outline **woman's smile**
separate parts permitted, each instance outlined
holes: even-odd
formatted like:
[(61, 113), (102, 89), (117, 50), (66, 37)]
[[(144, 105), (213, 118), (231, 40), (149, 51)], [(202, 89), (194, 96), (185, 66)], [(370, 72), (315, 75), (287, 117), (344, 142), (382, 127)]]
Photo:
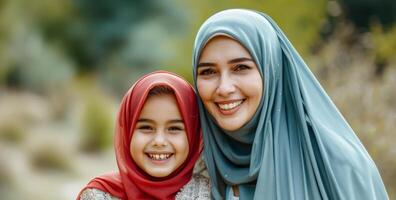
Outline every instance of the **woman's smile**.
[(219, 112), (223, 114), (224, 115), (231, 115), (237, 112), (242, 105), (244, 101), (244, 99), (239, 99), (241, 100), (237, 100), (223, 101), (215, 102), (215, 103), (218, 107), (219, 108)]

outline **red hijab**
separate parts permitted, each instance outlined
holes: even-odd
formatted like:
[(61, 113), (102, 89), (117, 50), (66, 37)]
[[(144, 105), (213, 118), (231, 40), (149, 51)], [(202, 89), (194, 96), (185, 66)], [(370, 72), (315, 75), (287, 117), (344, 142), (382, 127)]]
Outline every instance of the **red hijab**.
[[(194, 166), (202, 150), (202, 138), (198, 112), (198, 108), (194, 91), (190, 84), (180, 77), (174, 74), (164, 71), (157, 71), (146, 75), (139, 79), (129, 90), (123, 98), (116, 123), (115, 138), (115, 151), (119, 171), (114, 173), (107, 174), (94, 178), (82, 191), (87, 188), (95, 188), (109, 193), (113, 196), (126, 200), (147, 199), (174, 199), (177, 192), (186, 184), (191, 180)], [(176, 170), (166, 177), (162, 178), (156, 178), (149, 175), (138, 167), (133, 160), (130, 153), (130, 143), (135, 126), (148, 95), (149, 91), (156, 86), (167, 86), (173, 89), (180, 112), (185, 124), (186, 132), (189, 144), (189, 153), (187, 158), (183, 164)]]

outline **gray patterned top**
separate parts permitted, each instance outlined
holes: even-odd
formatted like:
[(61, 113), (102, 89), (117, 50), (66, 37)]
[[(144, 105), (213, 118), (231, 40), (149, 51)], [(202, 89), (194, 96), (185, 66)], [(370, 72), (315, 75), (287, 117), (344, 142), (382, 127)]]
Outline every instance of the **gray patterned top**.
[[(209, 179), (203, 176), (198, 174), (194, 174), (192, 178), (176, 195), (176, 200), (209, 200), (211, 199), (210, 192), (210, 184)], [(119, 200), (121, 199), (111, 196), (110, 194), (100, 190), (92, 188), (88, 188), (81, 193), (80, 200)]]

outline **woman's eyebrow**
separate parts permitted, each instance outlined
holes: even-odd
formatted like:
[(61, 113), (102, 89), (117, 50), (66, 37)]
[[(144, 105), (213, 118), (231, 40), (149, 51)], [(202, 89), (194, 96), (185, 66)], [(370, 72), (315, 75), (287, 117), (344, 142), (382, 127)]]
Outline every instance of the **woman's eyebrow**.
[[(254, 62), (251, 58), (243, 57), (239, 58), (236, 58), (228, 61), (227, 63), (230, 64), (241, 62), (248, 61)], [(197, 68), (200, 67), (208, 67), (215, 66), (215, 63), (206, 62), (202, 62), (203, 63), (199, 63), (197, 66)]]
[(204, 62), (203, 63), (199, 63), (197, 66), (197, 68), (200, 67), (206, 67), (215, 66), (215, 64), (214, 63)]
[(251, 58), (243, 57), (239, 58), (236, 58), (228, 61), (229, 64), (241, 62), (247, 61), (251, 61), (254, 62)]

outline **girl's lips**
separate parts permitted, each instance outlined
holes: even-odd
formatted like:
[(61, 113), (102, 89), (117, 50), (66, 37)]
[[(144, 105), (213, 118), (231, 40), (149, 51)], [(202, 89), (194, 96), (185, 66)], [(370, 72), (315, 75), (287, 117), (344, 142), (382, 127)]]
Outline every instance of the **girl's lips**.
[(147, 154), (151, 159), (156, 160), (162, 160), (167, 159), (173, 154), (171, 153), (147, 153)]
[(145, 154), (146, 156), (152, 163), (157, 164), (163, 164), (168, 162), (174, 155), (173, 153), (147, 153)]

